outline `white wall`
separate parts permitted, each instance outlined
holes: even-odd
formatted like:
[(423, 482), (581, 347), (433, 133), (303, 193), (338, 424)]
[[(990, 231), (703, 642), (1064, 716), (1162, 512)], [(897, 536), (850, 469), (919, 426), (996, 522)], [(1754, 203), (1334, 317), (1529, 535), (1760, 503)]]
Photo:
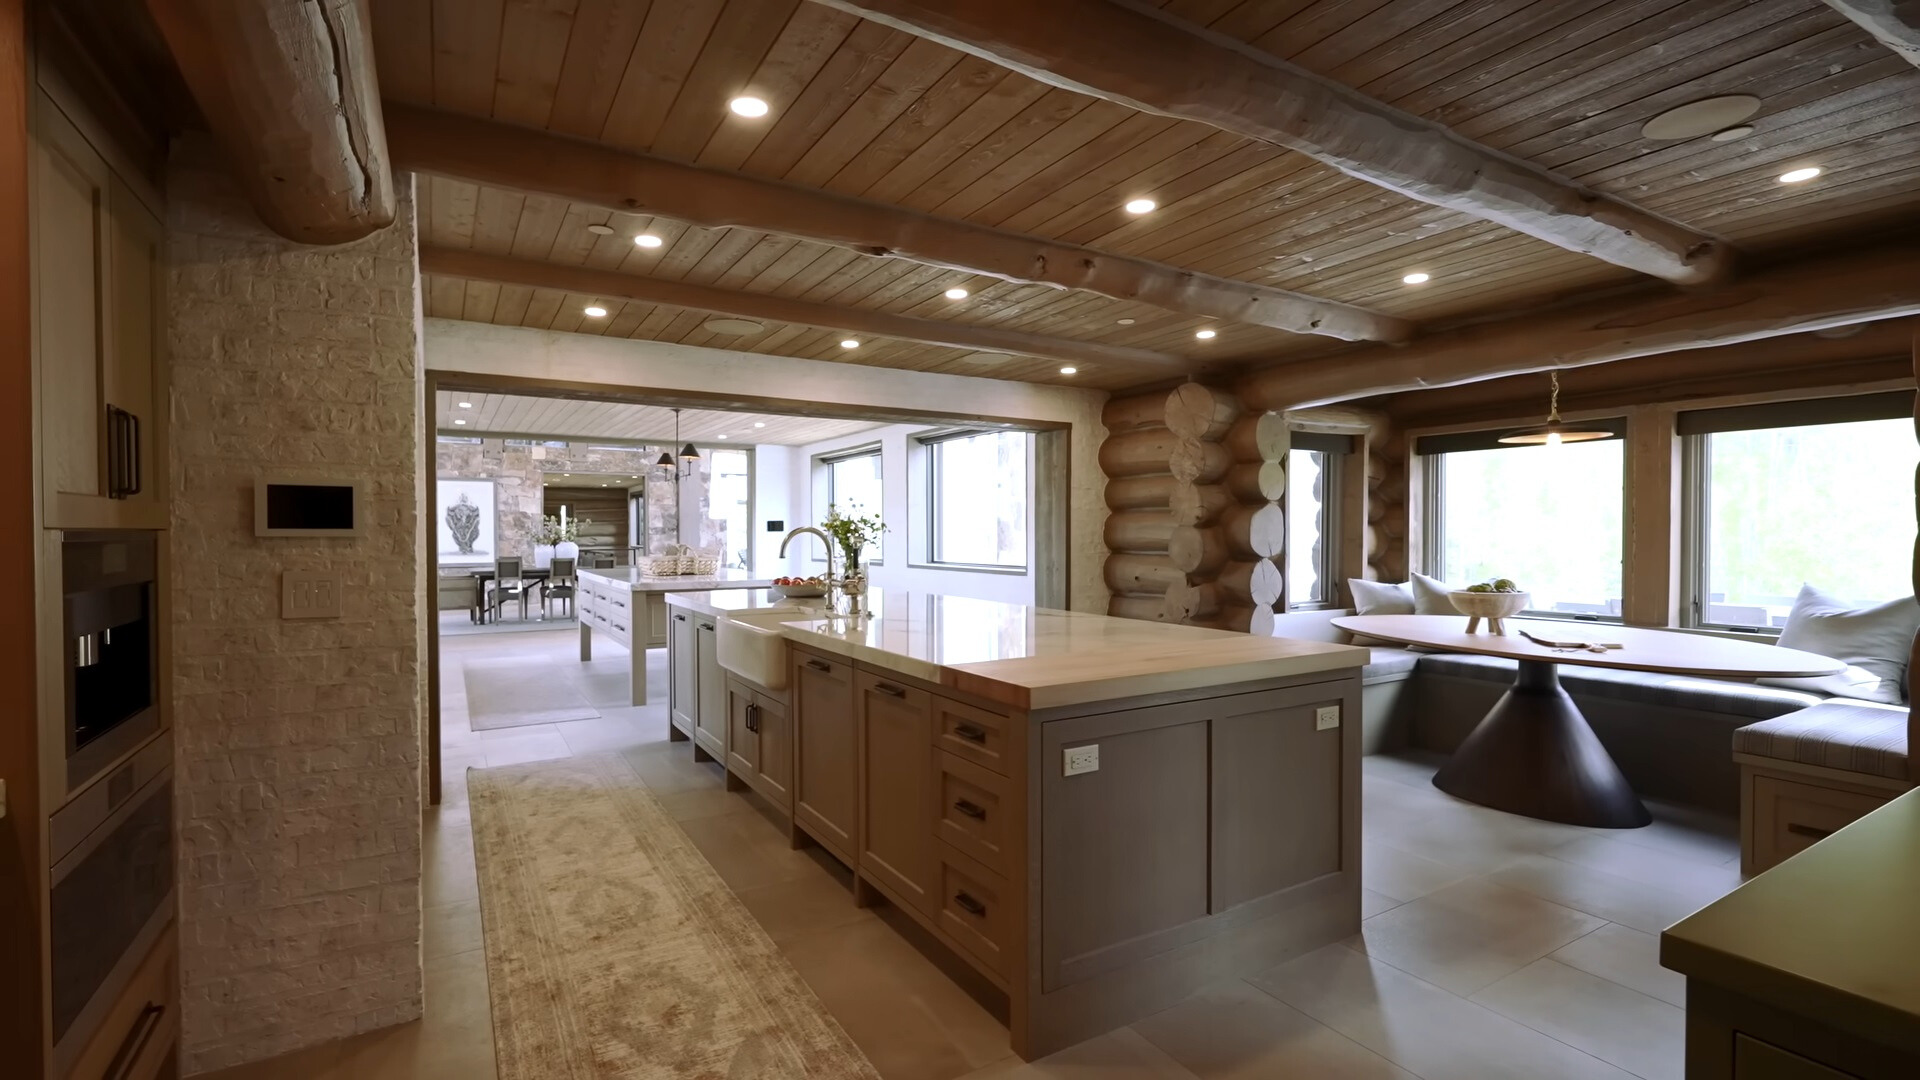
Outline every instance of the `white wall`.
[[(1101, 570), (1107, 553), (1101, 536), (1108, 512), (1097, 454), (1106, 433), (1099, 412), (1108, 395), (1103, 392), (972, 377), (906, 371), (652, 342), (429, 318), (425, 330), (427, 367), (434, 371), (508, 376), (581, 385), (732, 395), (779, 392), (804, 394), (801, 400), (828, 401), (846, 405), (975, 415), (1070, 427), (1069, 606), (1075, 610), (1105, 613), (1108, 597)], [(799, 524), (797, 512), (788, 507), (789, 527)]]
[[(790, 560), (782, 560), (777, 554), (784, 531), (808, 522), (797, 519), (805, 515), (794, 512), (791, 496), (793, 489), (791, 470), (792, 448), (784, 446), (757, 446), (755, 450), (753, 489), (753, 550), (756, 573), (764, 578), (791, 575)], [(785, 522), (780, 532), (768, 532), (768, 522)]]
[[(870, 568), (870, 582), (882, 588), (936, 593), (1023, 604), (1034, 603), (1033, 556), (1034, 537), (1029, 527), (1027, 571), (1018, 573), (956, 569), (925, 565), (927, 517), (919, 488), (925, 465), (913, 446), (914, 435), (942, 429), (916, 425), (892, 425), (791, 449), (787, 480), (792, 517), (788, 526), (817, 525), (828, 513), (825, 485), (814, 464), (819, 456), (878, 444), (882, 455), (882, 518), (889, 530), (885, 536), (882, 562)], [(811, 537), (797, 542), (779, 573), (806, 574), (824, 573), (825, 565), (820, 543)]]

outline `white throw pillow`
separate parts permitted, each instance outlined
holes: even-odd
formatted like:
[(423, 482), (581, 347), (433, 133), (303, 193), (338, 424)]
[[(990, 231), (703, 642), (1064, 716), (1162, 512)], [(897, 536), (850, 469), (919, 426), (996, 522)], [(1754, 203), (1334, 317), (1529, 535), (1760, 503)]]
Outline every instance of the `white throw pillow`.
[(1893, 704), (1904, 703), (1907, 660), (1915, 634), (1920, 631), (1920, 605), (1912, 596), (1866, 608), (1853, 608), (1841, 600), (1810, 585), (1802, 585), (1777, 644), (1781, 646), (1825, 656), (1849, 665), (1843, 673), (1826, 677), (1761, 679), (1764, 684)]
[(1453, 603), (1449, 594), (1454, 589), (1443, 581), (1414, 572), (1411, 576), (1411, 583), (1415, 614), (1425, 615), (1456, 615), (1460, 612)]
[(1394, 584), (1362, 579), (1348, 579), (1349, 592), (1357, 615), (1395, 615), (1416, 613), (1415, 595), (1407, 583)]

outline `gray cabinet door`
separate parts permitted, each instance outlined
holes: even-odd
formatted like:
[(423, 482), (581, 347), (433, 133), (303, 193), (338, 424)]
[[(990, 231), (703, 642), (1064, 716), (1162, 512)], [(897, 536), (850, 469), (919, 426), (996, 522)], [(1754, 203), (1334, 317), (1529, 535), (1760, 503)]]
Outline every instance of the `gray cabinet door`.
[(852, 664), (795, 648), (793, 652), (792, 706), (795, 735), (795, 817), (813, 836), (851, 865), (854, 861), (858, 788), (855, 702)]
[(717, 660), (715, 622), (711, 619), (695, 615), (696, 677), (694, 710), (696, 742), (716, 758), (724, 761), (726, 741), (726, 695), (724, 673)]
[(698, 661), (698, 646), (691, 616), (686, 611), (674, 610), (670, 616), (670, 631), (668, 640), (670, 689), (669, 700), (672, 725), (691, 736), (697, 727)]
[(793, 802), (794, 768), (793, 731), (788, 709), (782, 701), (762, 695), (755, 694), (755, 734), (758, 741), (758, 764), (754, 783), (762, 795), (783, 809), (791, 811)]
[(857, 676), (860, 709), (861, 771), (863, 785), (860, 869), (909, 903), (931, 913), (936, 904), (938, 866), (934, 835), (933, 707), (929, 693), (862, 671)]

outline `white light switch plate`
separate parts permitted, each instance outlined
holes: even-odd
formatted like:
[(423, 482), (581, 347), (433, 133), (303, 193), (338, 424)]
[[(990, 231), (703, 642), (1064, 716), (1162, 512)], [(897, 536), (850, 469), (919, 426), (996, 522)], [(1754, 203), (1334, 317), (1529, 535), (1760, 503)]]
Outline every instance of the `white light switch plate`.
[(1072, 747), (1063, 749), (1063, 775), (1070, 776), (1093, 772), (1099, 769), (1099, 747), (1097, 743), (1083, 746)]
[(1340, 725), (1340, 705), (1327, 705), (1318, 707), (1315, 712), (1315, 720), (1316, 730), (1326, 730), (1336, 728)]
[(341, 605), (342, 584), (339, 574), (314, 571), (283, 571), (282, 619), (340, 618), (342, 614)]

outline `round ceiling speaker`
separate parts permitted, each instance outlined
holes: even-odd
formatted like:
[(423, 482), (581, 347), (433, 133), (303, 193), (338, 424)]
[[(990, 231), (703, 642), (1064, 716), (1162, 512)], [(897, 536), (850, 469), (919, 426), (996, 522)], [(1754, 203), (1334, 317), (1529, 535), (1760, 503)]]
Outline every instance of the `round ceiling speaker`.
[(1658, 140), (1680, 140), (1713, 134), (1749, 119), (1759, 110), (1762, 101), (1753, 95), (1738, 94), (1709, 98), (1689, 103), (1664, 112), (1648, 120), (1641, 129), (1643, 136)]
[(1713, 142), (1729, 142), (1744, 138), (1754, 133), (1756, 129), (1752, 124), (1738, 124), (1714, 133), (1710, 137)]
[(960, 362), (978, 364), (1001, 364), (1009, 361), (1013, 358), (1008, 354), (991, 352), (974, 352), (960, 358)]
[(615, 230), (607, 224), (588, 224), (585, 229), (590, 233), (596, 235), (611, 235)]
[(715, 334), (732, 335), (746, 335), (759, 333), (765, 329), (762, 323), (749, 320), (733, 318), (719, 318), (710, 320), (702, 324), (702, 329)]

